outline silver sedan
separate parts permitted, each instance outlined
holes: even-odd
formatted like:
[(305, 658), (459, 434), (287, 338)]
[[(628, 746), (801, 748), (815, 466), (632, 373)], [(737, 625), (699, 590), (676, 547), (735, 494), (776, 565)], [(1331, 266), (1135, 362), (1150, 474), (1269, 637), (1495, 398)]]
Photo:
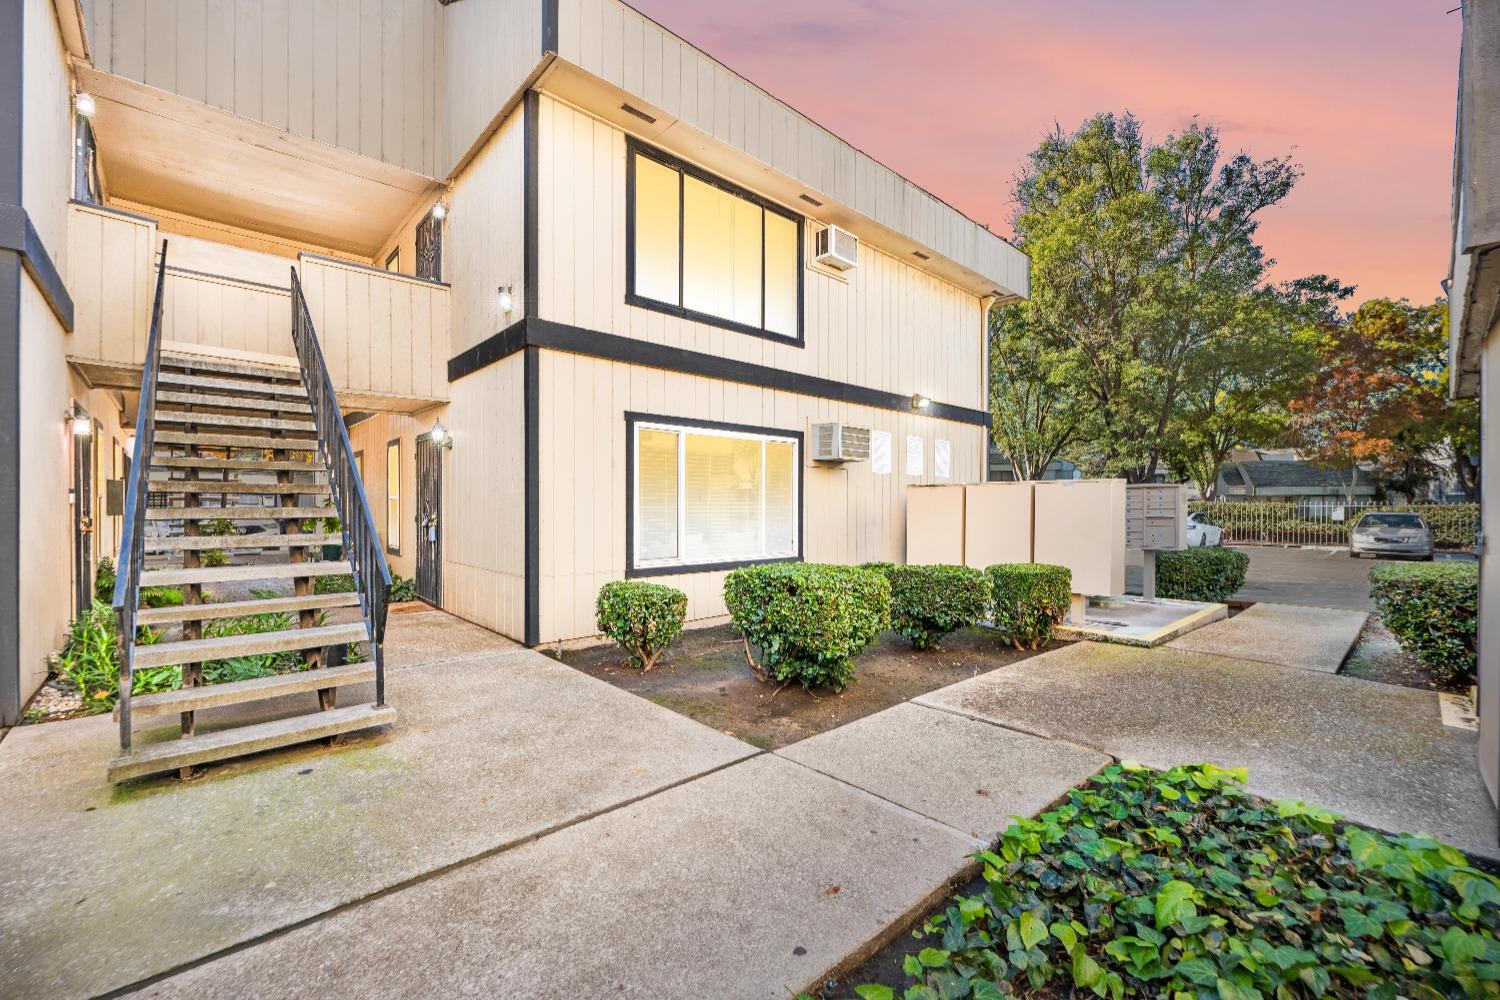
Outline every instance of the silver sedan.
[(1415, 513), (1393, 512), (1374, 512), (1363, 515), (1350, 532), (1350, 556), (1355, 559), (1365, 555), (1412, 558), (1430, 561), (1434, 558), (1433, 534), (1429, 526), (1421, 516)]

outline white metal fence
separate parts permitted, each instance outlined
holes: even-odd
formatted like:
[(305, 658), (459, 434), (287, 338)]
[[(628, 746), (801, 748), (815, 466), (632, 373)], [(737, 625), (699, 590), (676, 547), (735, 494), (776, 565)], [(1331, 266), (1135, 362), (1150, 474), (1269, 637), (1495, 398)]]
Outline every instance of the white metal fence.
[(1343, 546), (1348, 544), (1350, 527), (1365, 513), (1371, 511), (1398, 511), (1419, 513), (1434, 530), (1436, 548), (1458, 550), (1473, 548), (1480, 510), (1477, 503), (1443, 504), (1378, 504), (1363, 502), (1346, 502), (1321, 498), (1307, 498), (1290, 501), (1253, 500), (1241, 501), (1229, 500), (1195, 501), (1189, 504), (1190, 510), (1201, 513), (1224, 530), (1224, 544), (1317, 545)]

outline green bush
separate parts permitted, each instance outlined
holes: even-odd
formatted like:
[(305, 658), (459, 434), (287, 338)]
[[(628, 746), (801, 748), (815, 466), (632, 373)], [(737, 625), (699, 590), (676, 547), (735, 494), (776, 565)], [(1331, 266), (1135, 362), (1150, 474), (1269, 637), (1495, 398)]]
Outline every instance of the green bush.
[(315, 577), (314, 590), (317, 595), (353, 592), (355, 588), (354, 579), (351, 574), (336, 574)]
[(95, 574), (94, 598), (107, 604), (112, 604), (116, 582), (116, 569), (113, 560), (107, 556), (99, 559)]
[[(1500, 882), (1470, 866), (1463, 852), (1422, 835), (1390, 835), (1339, 823), (1333, 814), (1298, 803), (1268, 803), (1241, 789), (1246, 774), (1201, 764), (1161, 772), (1115, 764), (1069, 794), (1067, 802), (1035, 819), (1013, 822), (993, 851), (979, 852), (985, 888), (977, 897), (957, 896), (917, 934), (931, 943), (905, 960), (908, 1000), (1009, 995), (1192, 998), (1429, 998), (1493, 996), (1500, 991)], [(889, 1000), (895, 993), (887, 986), (861, 986), (856, 992), (870, 1000)]]
[(873, 570), (889, 576), (890, 571), (896, 568), (896, 564), (892, 562), (867, 562), (860, 564), (860, 568), (869, 570)]
[(1065, 619), (1071, 604), (1071, 572), (1067, 567), (1037, 563), (1015, 563), (990, 566), (986, 571), (991, 591), (991, 622), (1018, 649), (1036, 650), (1052, 638), (1058, 625)]
[[(119, 656), (116, 619), (112, 607), (103, 601), (95, 600), (90, 609), (70, 623), (68, 639), (63, 649), (52, 658), (58, 674), (81, 695), (84, 711), (95, 713), (110, 711), (119, 697)], [(181, 681), (180, 667), (170, 666), (135, 671), (131, 690), (138, 695), (178, 688)], [(159, 640), (159, 634), (144, 626), (138, 632), (138, 644), (149, 645)]]
[[(798, 563), (775, 563), (742, 568), (727, 574), (723, 595), (735, 628), (741, 633), (749, 666), (762, 680), (797, 681), (805, 687), (827, 686), (841, 691), (853, 677), (852, 659), (890, 625), (890, 584), (882, 573), (857, 567)], [(751, 647), (758, 648), (763, 661), (757, 664)]]
[[(209, 536), (235, 536), (241, 533), (230, 519), (216, 518), (203, 521), (199, 526), (199, 534)], [(223, 549), (213, 548), (200, 551), (201, 565), (205, 567), (219, 567), (228, 564), (229, 556)]]
[[(202, 667), (204, 684), (214, 684), (245, 680), (297, 671), (307, 666), (301, 650), (249, 655), (205, 662)], [(298, 616), (290, 612), (269, 612), (258, 614), (212, 619), (204, 623), (203, 638), (220, 638), (289, 630), (298, 627)], [(273, 589), (251, 588), (251, 596), (259, 601), (282, 596)], [(321, 626), (326, 622), (327, 613), (319, 611), (314, 624)]]
[(160, 586), (141, 588), (139, 593), (141, 606), (145, 608), (156, 608), (181, 606), (184, 602), (184, 597), (180, 589), (174, 587)]
[(1246, 553), (1220, 547), (1201, 547), (1158, 553), (1156, 557), (1156, 596), (1160, 598), (1204, 602), (1223, 603), (1244, 585), (1249, 559)]
[(884, 572), (890, 584), (892, 626), (919, 649), (929, 649), (951, 632), (978, 624), (987, 614), (990, 597), (990, 584), (982, 571), (964, 566), (939, 564), (894, 566)]
[(1478, 567), (1476, 563), (1443, 562), (1426, 564), (1379, 564), (1369, 572), (1372, 595), (1386, 627), (1395, 635), (1403, 648), (1434, 669), (1442, 680), (1451, 682), (1471, 676), (1475, 670), (1478, 609)]
[(688, 599), (682, 591), (663, 585), (626, 580), (607, 583), (599, 590), (596, 603), (596, 620), (598, 629), (630, 653), (632, 663), (647, 672), (654, 666), (662, 651), (682, 633)]
[(398, 574), (393, 574), (393, 580), (388, 599), (392, 602), (406, 602), (418, 600), (415, 579), (402, 577)]

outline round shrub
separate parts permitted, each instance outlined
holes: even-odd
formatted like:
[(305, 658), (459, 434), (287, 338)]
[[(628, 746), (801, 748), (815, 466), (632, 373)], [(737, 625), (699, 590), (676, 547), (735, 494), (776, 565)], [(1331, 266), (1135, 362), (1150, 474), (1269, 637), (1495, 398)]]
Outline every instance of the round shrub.
[(1369, 574), (1372, 595), (1386, 627), (1396, 636), (1401, 646), (1433, 669), (1442, 681), (1452, 682), (1472, 675), (1475, 668), (1478, 609), (1478, 568), (1477, 563), (1446, 562), (1422, 564), (1379, 564)]
[(1017, 649), (1036, 650), (1052, 638), (1056, 628), (1068, 614), (1071, 600), (1071, 572), (1067, 567), (1037, 563), (996, 564), (986, 570), (991, 592), (991, 620), (997, 630), (1007, 637)]
[(638, 581), (613, 581), (600, 588), (596, 604), (596, 626), (631, 654), (631, 662), (646, 671), (651, 669), (666, 646), (682, 633), (688, 599), (682, 591), (668, 586)]
[(1242, 552), (1220, 547), (1205, 548), (1201, 547), (1156, 554), (1156, 596), (1160, 598), (1203, 602), (1222, 603), (1244, 585), (1250, 556)]
[(990, 585), (982, 571), (965, 566), (939, 564), (894, 566), (885, 572), (890, 584), (892, 626), (919, 649), (932, 648), (946, 635), (958, 629), (976, 625), (985, 617), (989, 605)]
[[(853, 677), (853, 658), (890, 625), (890, 585), (883, 573), (858, 567), (797, 563), (775, 563), (741, 568), (728, 574), (724, 586), (724, 599), (733, 623), (745, 642), (747, 660), (758, 678), (786, 683), (796, 681), (805, 687), (826, 686), (841, 691)], [(757, 664), (751, 647), (760, 649), (761, 662)]]

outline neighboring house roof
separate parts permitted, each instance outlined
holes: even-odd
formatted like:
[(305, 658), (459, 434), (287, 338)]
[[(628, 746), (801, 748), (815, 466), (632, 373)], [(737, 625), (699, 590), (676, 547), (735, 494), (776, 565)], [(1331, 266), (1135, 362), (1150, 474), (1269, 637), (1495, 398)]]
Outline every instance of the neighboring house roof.
[[(1219, 484), (1222, 492), (1229, 495), (1280, 496), (1298, 496), (1343, 494), (1352, 492), (1348, 484), (1351, 477), (1349, 469), (1329, 469), (1298, 460), (1280, 461), (1229, 462), (1220, 473)], [(1355, 495), (1369, 495), (1375, 493), (1375, 485), (1363, 472), (1351, 489)]]

